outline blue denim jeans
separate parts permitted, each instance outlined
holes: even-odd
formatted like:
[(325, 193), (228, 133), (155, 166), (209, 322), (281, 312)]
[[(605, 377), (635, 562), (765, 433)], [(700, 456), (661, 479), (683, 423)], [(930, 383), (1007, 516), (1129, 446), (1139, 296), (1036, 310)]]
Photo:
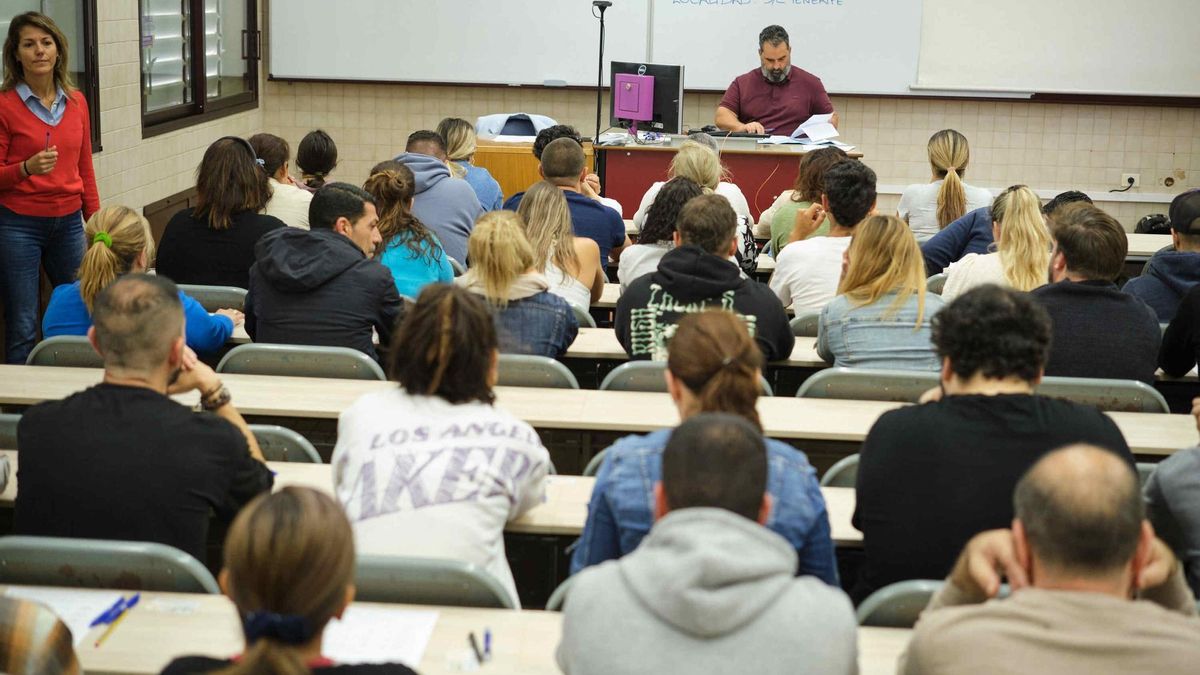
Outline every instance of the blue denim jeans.
[(53, 287), (74, 281), (85, 249), (82, 214), (78, 211), (62, 217), (41, 217), (21, 215), (0, 206), (0, 288), (4, 301), (6, 362), (23, 364), (38, 338), (39, 289), (40, 267), (44, 267)]

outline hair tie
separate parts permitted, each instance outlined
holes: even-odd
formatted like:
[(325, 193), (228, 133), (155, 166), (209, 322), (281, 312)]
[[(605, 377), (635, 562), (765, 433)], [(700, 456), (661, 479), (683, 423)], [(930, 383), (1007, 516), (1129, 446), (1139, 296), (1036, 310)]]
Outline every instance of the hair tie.
[(723, 358), (721, 364), (722, 368), (727, 368), (732, 365), (733, 361), (732, 357), (727, 356)]
[(256, 158), (255, 161), (259, 166), (265, 169), (265, 160), (264, 160), (260, 158)]
[(106, 232), (101, 231), (94, 234), (92, 242), (94, 244), (99, 242), (104, 244), (111, 249), (113, 245), (112, 237)]
[(270, 612), (253, 612), (243, 616), (243, 629), (247, 644), (251, 644), (263, 637), (274, 639), (286, 644), (295, 645), (305, 644), (312, 639), (316, 632), (307, 618), (297, 615), (286, 615)]

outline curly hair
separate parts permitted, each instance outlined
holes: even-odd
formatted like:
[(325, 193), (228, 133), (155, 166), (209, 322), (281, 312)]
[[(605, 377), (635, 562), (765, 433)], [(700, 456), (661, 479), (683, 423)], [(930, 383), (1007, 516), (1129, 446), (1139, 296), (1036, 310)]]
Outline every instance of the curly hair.
[(805, 153), (800, 161), (798, 174), (793, 189), (791, 201), (802, 202), (819, 203), (823, 190), (823, 181), (825, 172), (834, 165), (850, 157), (842, 149), (834, 147), (826, 147)]
[(703, 189), (691, 179), (680, 176), (671, 179), (663, 185), (647, 212), (645, 220), (638, 239), (639, 244), (654, 244), (664, 241), (672, 241), (680, 211), (688, 201), (703, 194)]
[(407, 234), (402, 241), (410, 249), (412, 260), (435, 263), (442, 248), (439, 239), (408, 209), (415, 192), (415, 179), (411, 170), (402, 163), (389, 160), (375, 166), (363, 187), (375, 200), (379, 217), (379, 229), (383, 244), (376, 249), (376, 257), (380, 257), (385, 250), (401, 243), (400, 235)]
[(1046, 310), (1027, 293), (987, 283), (968, 291), (946, 306), (932, 318), (932, 340), (939, 357), (949, 359), (954, 373), (965, 380), (977, 375), (992, 379), (1015, 377), (1030, 383), (1038, 378), (1048, 357), (1052, 334), (1052, 324)]
[(582, 137), (578, 131), (573, 127), (568, 125), (555, 125), (544, 129), (538, 133), (533, 144), (532, 150), (535, 157), (540, 160), (544, 149), (552, 142), (561, 138), (569, 138), (582, 145)]
[(830, 211), (839, 226), (846, 228), (852, 228), (864, 219), (875, 205), (877, 196), (875, 172), (859, 160), (849, 159), (833, 165), (823, 175), (823, 192), (828, 198)]

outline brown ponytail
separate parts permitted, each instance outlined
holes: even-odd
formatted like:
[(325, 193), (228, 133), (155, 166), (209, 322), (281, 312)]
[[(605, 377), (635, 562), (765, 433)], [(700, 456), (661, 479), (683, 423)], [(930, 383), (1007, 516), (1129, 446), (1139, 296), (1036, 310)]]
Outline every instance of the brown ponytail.
[(746, 419), (761, 431), (761, 423), (756, 408), (756, 401), (761, 392), (760, 375), (763, 362), (762, 353), (749, 334), (744, 320), (731, 312), (720, 310), (709, 310), (687, 315), (677, 324), (676, 331), (669, 344), (668, 369), (673, 376), (681, 381), (698, 399), (700, 408), (694, 412), (723, 412), (736, 414)]
[(375, 200), (379, 218), (379, 230), (383, 244), (376, 249), (376, 257), (381, 256), (384, 251), (394, 244), (394, 239), (405, 233), (409, 234), (405, 243), (412, 253), (413, 258), (433, 263), (442, 248), (440, 242), (420, 220), (415, 217), (409, 209), (409, 204), (415, 193), (415, 178), (411, 170), (402, 163), (388, 160), (376, 166), (363, 187)]
[(90, 315), (95, 297), (118, 277), (129, 272), (140, 254), (145, 251), (147, 255), (147, 264), (153, 256), (153, 242), (148, 222), (133, 209), (123, 206), (109, 206), (101, 209), (92, 215), (85, 226), (84, 231), (86, 249), (77, 275), (80, 282), (80, 294)]

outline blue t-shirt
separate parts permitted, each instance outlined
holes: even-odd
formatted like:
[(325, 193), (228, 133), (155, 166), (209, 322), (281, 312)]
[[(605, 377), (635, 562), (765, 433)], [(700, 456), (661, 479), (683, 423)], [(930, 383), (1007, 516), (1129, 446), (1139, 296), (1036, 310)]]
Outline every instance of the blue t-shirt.
[(502, 191), (500, 186), (487, 169), (477, 166), (465, 161), (455, 161), (458, 165), (465, 169), (466, 173), (464, 179), (473, 189), (482, 207), (487, 211), (500, 210), (504, 201)]
[[(92, 324), (92, 319), (80, 293), (80, 281), (71, 284), (61, 285), (54, 289), (42, 323), (43, 336), (47, 338), (63, 335), (84, 336)], [(197, 301), (180, 291), (179, 295), (184, 310), (186, 344), (198, 353), (207, 354), (220, 349), (230, 337), (234, 328), (232, 319), (226, 316), (208, 313)]]
[[(600, 259), (602, 266), (606, 270), (610, 252), (614, 248), (624, 244), (626, 237), (624, 221), (616, 211), (578, 192), (563, 190), (571, 216), (574, 235), (595, 240), (600, 250)], [(516, 211), (524, 193), (518, 193), (505, 202), (504, 209)]]
[[(396, 286), (399, 293), (415, 300), (425, 286), (432, 283), (453, 281), (454, 273), (449, 261), (443, 249), (439, 245), (432, 251), (433, 255), (416, 255), (408, 245), (411, 234), (407, 232), (402, 232), (387, 243), (379, 261), (391, 271)], [(429, 253), (430, 244), (426, 241), (421, 244), (422, 253)]]

